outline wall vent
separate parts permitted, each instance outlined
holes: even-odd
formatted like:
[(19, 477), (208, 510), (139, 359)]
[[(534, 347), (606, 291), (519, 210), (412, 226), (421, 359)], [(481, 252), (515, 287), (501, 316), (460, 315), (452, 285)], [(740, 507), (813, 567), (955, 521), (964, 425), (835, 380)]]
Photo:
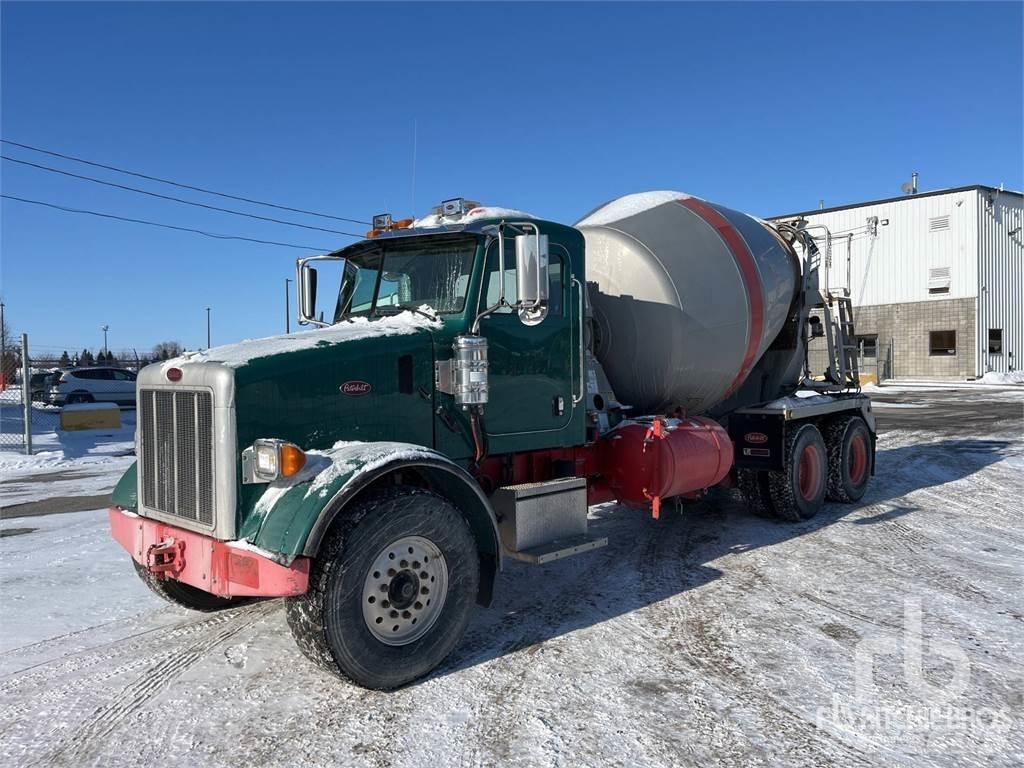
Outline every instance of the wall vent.
[(950, 228), (950, 218), (948, 214), (943, 216), (934, 217), (929, 219), (929, 232), (935, 232), (947, 230)]
[(930, 294), (940, 294), (949, 292), (951, 280), (950, 271), (950, 267), (938, 267), (929, 269), (928, 289)]

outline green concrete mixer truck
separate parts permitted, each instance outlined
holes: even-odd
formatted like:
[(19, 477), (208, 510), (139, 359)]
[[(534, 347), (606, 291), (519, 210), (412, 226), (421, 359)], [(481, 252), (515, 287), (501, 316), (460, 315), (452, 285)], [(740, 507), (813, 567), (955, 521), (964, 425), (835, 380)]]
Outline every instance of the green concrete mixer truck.
[[(680, 192), (630, 194), (601, 206), (572, 226), (454, 198), (417, 222), (378, 215), (365, 239), (333, 252), (297, 261), (298, 320), (311, 330), (204, 350), (147, 367), (138, 376), (137, 462), (118, 483), (109, 515), (113, 536), (130, 554), (141, 578), (164, 598), (200, 612), (223, 609), (255, 597), (284, 597), (289, 625), (301, 650), (316, 664), (372, 689), (394, 689), (432, 671), (458, 644), (475, 605), (491, 604), (496, 576), (510, 557), (534, 564), (590, 552), (607, 542), (587, 531), (588, 506), (609, 501), (658, 517), (665, 502), (699, 497), (718, 487), (738, 488), (754, 512), (790, 521), (809, 519), (827, 499), (845, 503), (860, 499), (874, 470), (875, 427), (869, 399), (860, 392), (852, 344), (853, 319), (848, 297), (821, 290), (815, 241), (799, 223), (775, 225)], [(828, 364), (824, 371), (808, 370), (807, 345), (812, 338), (827, 341)], [(337, 290), (317, 292), (317, 268), (330, 260), (341, 275)]]

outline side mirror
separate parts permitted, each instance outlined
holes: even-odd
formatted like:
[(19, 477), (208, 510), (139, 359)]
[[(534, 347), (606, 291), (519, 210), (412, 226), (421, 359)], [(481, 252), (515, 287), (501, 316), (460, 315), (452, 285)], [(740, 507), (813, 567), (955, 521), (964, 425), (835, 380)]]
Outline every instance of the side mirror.
[(323, 322), (322, 311), (319, 320), (316, 315), (317, 270), (309, 264), (314, 261), (338, 261), (343, 262), (343, 269), (347, 269), (346, 259), (338, 255), (328, 254), (297, 259), (296, 264), (296, 283), (298, 320), (301, 325), (312, 324), (322, 327), (331, 324)]
[(315, 313), (316, 307), (317, 277), (317, 270), (307, 264), (301, 264), (300, 269), (300, 278), (298, 282), (299, 290), (299, 308), (300, 322), (308, 323), (316, 321)]
[(535, 233), (515, 237), (516, 251), (517, 293), (521, 319), (527, 324), (536, 324), (543, 320), (547, 312), (549, 277), (548, 271), (549, 263), (548, 236)]

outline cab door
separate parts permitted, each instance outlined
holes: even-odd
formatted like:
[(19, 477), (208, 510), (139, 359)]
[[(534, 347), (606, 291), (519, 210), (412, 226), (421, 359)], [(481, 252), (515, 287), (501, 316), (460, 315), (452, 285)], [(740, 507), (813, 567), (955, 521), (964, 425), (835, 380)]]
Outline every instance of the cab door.
[[(572, 285), (569, 251), (551, 238), (549, 245), (549, 309), (546, 318), (537, 325), (525, 325), (516, 311), (506, 306), (481, 319), (480, 333), (488, 339), (489, 376), (489, 401), (484, 412), (483, 425), (490, 455), (572, 445), (579, 442), (574, 433), (583, 433), (581, 407), (574, 408), (573, 393), (579, 391), (579, 321), (574, 321), (576, 288)], [(502, 275), (499, 269), (497, 241), (492, 241), (487, 252), (478, 311), (482, 311), (498, 303)], [(515, 240), (505, 237), (505, 299), (512, 304), (516, 302)]]

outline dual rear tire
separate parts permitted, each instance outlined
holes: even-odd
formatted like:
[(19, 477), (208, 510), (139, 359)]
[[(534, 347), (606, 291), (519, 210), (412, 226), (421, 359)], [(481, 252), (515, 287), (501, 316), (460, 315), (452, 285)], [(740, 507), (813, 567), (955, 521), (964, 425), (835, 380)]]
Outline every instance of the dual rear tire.
[(784, 468), (780, 471), (739, 470), (739, 486), (751, 511), (761, 516), (773, 517), (792, 522), (808, 520), (819, 512), (826, 498), (843, 502), (857, 501), (864, 495), (870, 475), (871, 451), (871, 435), (864, 420), (858, 416), (846, 416), (827, 422), (823, 432), (813, 423), (800, 424), (789, 430), (783, 445)]

